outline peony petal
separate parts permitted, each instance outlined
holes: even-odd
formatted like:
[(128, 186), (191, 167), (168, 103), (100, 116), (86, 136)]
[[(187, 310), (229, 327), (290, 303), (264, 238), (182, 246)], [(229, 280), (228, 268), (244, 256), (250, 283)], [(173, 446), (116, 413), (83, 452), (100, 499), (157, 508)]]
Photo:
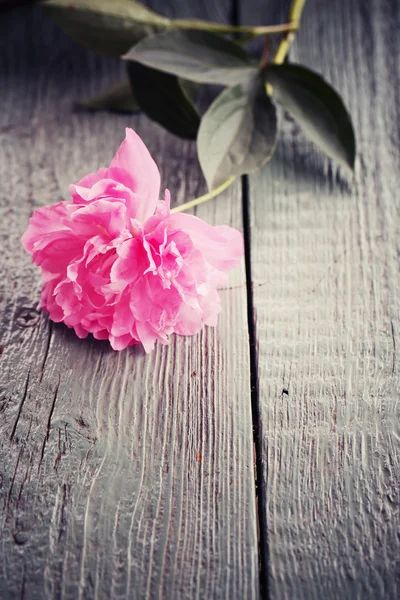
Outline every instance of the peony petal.
[(111, 163), (110, 168), (118, 167), (132, 174), (133, 184), (132, 190), (137, 194), (140, 199), (140, 203), (137, 214), (132, 216), (143, 222), (147, 218), (154, 213), (159, 199), (160, 187), (160, 174), (157, 166), (150, 154), (147, 148), (139, 136), (131, 128), (126, 128), (126, 137), (119, 148)]
[(101, 329), (101, 330), (93, 332), (93, 335), (95, 339), (100, 340), (104, 340), (108, 339), (109, 335), (109, 332), (105, 329)]
[(118, 256), (111, 269), (111, 282), (114, 284), (121, 283), (121, 291), (127, 284), (131, 284), (136, 281), (139, 276), (143, 274), (143, 265), (146, 257), (141, 240), (136, 238), (132, 238), (124, 241), (118, 249), (117, 252)]
[(89, 332), (81, 325), (80, 324), (76, 324), (73, 328), (74, 328), (76, 334), (80, 339), (84, 339), (88, 336)]
[(117, 201), (113, 202), (104, 199), (100, 199), (84, 206), (70, 205), (72, 209), (71, 216), (71, 227), (76, 234), (84, 238), (89, 239), (93, 236), (103, 235), (107, 238), (118, 238), (120, 234), (129, 227), (130, 223), (125, 204)]
[(138, 321), (136, 325), (137, 329), (138, 336), (144, 348), (146, 353), (150, 353), (154, 348), (155, 342), (157, 337), (155, 333), (147, 322)]
[(119, 351), (123, 350), (129, 346), (138, 343), (136, 340), (134, 340), (130, 334), (125, 334), (127, 335), (117, 336), (111, 335), (110, 334), (109, 339), (111, 346), (114, 350)]
[(82, 203), (82, 197), (76, 189), (78, 186), (82, 188), (90, 189), (99, 181), (108, 177), (108, 169), (104, 168), (100, 168), (96, 173), (92, 173), (87, 175), (83, 178), (75, 185), (70, 185), (70, 193), (73, 198), (74, 202), (78, 203)]
[(182, 230), (189, 235), (196, 249), (200, 251), (207, 262), (215, 268), (221, 271), (226, 271), (234, 267), (239, 261), (244, 252), (243, 236), (240, 232), (227, 226), (214, 227), (209, 225), (196, 216), (181, 213), (172, 213), (168, 219), (168, 223), (170, 231), (177, 231)]
[(236, 229), (225, 225), (219, 225), (214, 227), (215, 231), (222, 237), (224, 237), (226, 243), (232, 255), (236, 257), (240, 257), (244, 255), (244, 242), (242, 233)]
[(32, 253), (37, 242), (44, 235), (51, 233), (55, 233), (59, 235), (61, 231), (69, 232), (68, 226), (64, 224), (64, 219), (68, 214), (67, 209), (68, 203), (64, 201), (51, 206), (46, 206), (36, 210), (30, 218), (28, 228), (22, 236), (20, 241), (27, 252)]
[(31, 217), (28, 228), (21, 238), (21, 243), (28, 252), (32, 254), (32, 259), (35, 264), (41, 267), (43, 278), (46, 281), (63, 272), (71, 260), (81, 255), (84, 243), (69, 226), (68, 202), (61, 202), (55, 205), (36, 210)]
[(133, 180), (131, 176), (122, 169), (109, 169), (105, 171), (107, 176), (94, 184), (91, 188), (87, 188), (78, 184), (70, 186), (70, 191), (75, 203), (80, 205), (90, 203), (102, 199), (112, 202), (121, 202), (125, 205), (130, 217), (134, 217), (140, 209), (141, 199), (133, 190)]
[(75, 185), (70, 185), (70, 192), (75, 204), (87, 203), (99, 198), (116, 199), (125, 198), (128, 211), (131, 217), (143, 221), (154, 213), (159, 199), (160, 185), (160, 175), (158, 169), (147, 148), (139, 136), (131, 129), (127, 127), (125, 140), (121, 144), (108, 169), (102, 168), (97, 171), (86, 176)]
[(202, 315), (188, 305), (183, 304), (180, 311), (179, 316), (179, 320), (175, 327), (175, 333), (182, 335), (192, 335), (196, 334), (200, 331), (203, 326), (203, 322)]

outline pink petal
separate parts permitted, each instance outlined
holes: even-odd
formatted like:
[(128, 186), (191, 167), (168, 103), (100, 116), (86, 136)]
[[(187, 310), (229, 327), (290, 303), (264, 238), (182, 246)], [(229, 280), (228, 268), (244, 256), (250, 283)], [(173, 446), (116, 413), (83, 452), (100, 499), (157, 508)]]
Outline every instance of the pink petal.
[(115, 168), (113, 169), (103, 170), (105, 174), (104, 178), (96, 182), (90, 187), (86, 187), (80, 183), (70, 186), (70, 191), (75, 204), (85, 204), (93, 202), (97, 200), (104, 199), (110, 202), (123, 202), (126, 206), (128, 213), (132, 219), (140, 211), (141, 199), (133, 190), (134, 185), (132, 176), (122, 169)]
[(92, 236), (100, 234), (104, 235), (105, 237), (118, 238), (119, 234), (125, 230), (130, 225), (126, 206), (121, 202), (112, 202), (103, 199), (99, 199), (89, 204), (81, 206), (73, 205), (69, 205), (73, 210), (71, 213), (71, 229), (78, 235), (88, 239)]
[(134, 340), (130, 334), (126, 334), (118, 337), (110, 334), (109, 339), (111, 345), (114, 350), (119, 351), (123, 350), (129, 346), (138, 343), (136, 340)]
[(156, 207), (159, 199), (160, 187), (160, 174), (157, 166), (150, 154), (147, 148), (139, 136), (131, 128), (126, 128), (126, 137), (119, 148), (111, 163), (110, 168), (117, 167), (123, 169), (132, 175), (133, 181), (133, 190), (140, 198), (141, 203), (137, 214), (132, 216), (143, 222), (147, 218), (154, 213)]
[(153, 214), (159, 200), (160, 184), (160, 175), (158, 169), (147, 148), (138, 135), (132, 129), (126, 128), (126, 137), (117, 151), (108, 169), (102, 168), (97, 171), (86, 176), (75, 185), (70, 185), (70, 191), (75, 204), (87, 203), (100, 198), (113, 199), (124, 199), (131, 217), (143, 221)]
[(74, 324), (74, 329), (77, 336), (81, 339), (85, 339), (88, 335), (89, 332), (81, 325), (80, 324), (76, 324), (75, 326)]
[(151, 352), (154, 348), (155, 342), (157, 337), (152, 329), (146, 322), (138, 321), (136, 325), (137, 329), (138, 336), (144, 348), (146, 353)]
[(244, 255), (244, 242), (242, 233), (236, 229), (225, 225), (219, 225), (214, 227), (214, 230), (225, 239), (225, 242), (228, 246), (233, 256), (240, 257)]
[(95, 339), (100, 340), (104, 340), (108, 339), (109, 335), (109, 332), (105, 329), (104, 329), (97, 331), (93, 332), (93, 335)]
[(208, 263), (215, 268), (222, 271), (226, 271), (232, 268), (238, 263), (240, 258), (244, 253), (243, 235), (240, 232), (227, 226), (212, 227), (197, 217), (182, 213), (174, 213), (169, 216), (168, 221), (170, 230), (182, 230), (189, 235), (196, 249), (200, 250), (203, 256)]
[(79, 193), (75, 193), (75, 189), (78, 185), (83, 188), (91, 189), (97, 182), (108, 177), (108, 169), (104, 168), (100, 168), (96, 173), (91, 173), (87, 175), (83, 178), (75, 185), (70, 185), (70, 191), (73, 198), (77, 203), (80, 203), (82, 199)]
[(125, 288), (127, 284), (132, 284), (139, 276), (143, 274), (143, 268), (140, 272), (140, 266), (142, 265), (145, 258), (145, 254), (141, 240), (135, 238), (131, 238), (124, 241), (117, 250), (118, 257), (111, 268), (111, 281), (113, 284), (113, 290), (118, 289), (117, 284), (120, 284), (119, 288), (121, 291)]
[(61, 202), (55, 205), (41, 208), (35, 211), (30, 219), (29, 227), (21, 238), (21, 242), (25, 249), (32, 254), (33, 261), (36, 265), (41, 266), (44, 280), (51, 279), (54, 275), (63, 271), (72, 259), (81, 254), (84, 243), (70, 228), (69, 224), (68, 203)]
[(179, 314), (179, 320), (175, 327), (175, 332), (179, 335), (192, 335), (196, 334), (200, 331), (203, 326), (203, 322), (202, 317), (198, 312), (186, 304), (182, 304)]
[(60, 231), (68, 232), (68, 227), (63, 223), (63, 219), (68, 215), (67, 210), (68, 203), (63, 201), (53, 205), (43, 207), (35, 211), (29, 220), (29, 226), (21, 238), (21, 242), (23, 246), (29, 253), (33, 252), (36, 243), (43, 235), (47, 235), (55, 232), (58, 236)]

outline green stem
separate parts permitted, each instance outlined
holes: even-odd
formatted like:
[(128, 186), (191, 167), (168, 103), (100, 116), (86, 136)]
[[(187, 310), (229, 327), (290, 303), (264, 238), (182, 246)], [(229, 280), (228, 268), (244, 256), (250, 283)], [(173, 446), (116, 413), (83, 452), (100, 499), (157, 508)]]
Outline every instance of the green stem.
[(204, 195), (197, 198), (184, 204), (175, 207), (171, 209), (171, 213), (182, 212), (189, 209), (208, 201), (213, 198), (219, 194), (232, 184), (231, 183), (236, 179), (233, 176), (228, 179), (222, 184), (218, 187), (212, 190)]
[[(301, 16), (306, 2), (306, 0), (293, 0), (289, 13), (289, 24), (282, 26), (260, 27), (237, 27), (210, 23), (206, 23), (208, 30), (218, 31), (212, 28), (217, 26), (219, 32), (243, 32), (254, 33), (255, 30), (263, 30), (263, 33), (255, 33), (255, 35), (261, 35), (278, 32), (276, 30), (272, 32), (270, 28), (285, 27), (285, 34), (278, 47), (273, 62), (276, 64), (283, 64), (291, 45), (294, 41), (296, 32), (300, 27)], [(200, 197), (172, 209), (171, 212), (182, 212), (205, 202), (213, 198), (230, 186), (237, 177), (232, 176), (217, 188)], [(272, 91), (267, 83), (267, 93), (271, 94)], [(178, 21), (182, 29), (182, 23), (188, 23), (191, 21)], [(269, 28), (268, 32), (264, 30)], [(189, 26), (186, 28), (194, 28)], [(190, 22), (195, 24), (195, 21)]]
[(300, 27), (300, 23), (302, 14), (306, 1), (307, 0), (293, 0), (289, 13), (289, 23), (292, 24), (294, 29), (288, 30), (286, 34), (281, 41), (279, 45), (273, 61), (276, 64), (282, 64), (286, 57), (291, 45), (295, 38), (296, 32)]
[(296, 25), (292, 23), (267, 26), (236, 26), (203, 21), (201, 20), (178, 19), (176, 20), (171, 20), (168, 27), (180, 29), (191, 29), (202, 30), (221, 33), (239, 33), (248, 34), (252, 37), (282, 33), (294, 32), (296, 29)]

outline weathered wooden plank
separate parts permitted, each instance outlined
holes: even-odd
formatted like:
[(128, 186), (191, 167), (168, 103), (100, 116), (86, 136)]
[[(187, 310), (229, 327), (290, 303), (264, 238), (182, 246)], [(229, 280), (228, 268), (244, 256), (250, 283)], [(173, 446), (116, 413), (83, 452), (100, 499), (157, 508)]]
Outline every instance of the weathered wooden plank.
[[(266, 489), (265, 513), (268, 526), (270, 598), (399, 598), (400, 542), (399, 493), (400, 488), (399, 321), (400, 278), (399, 257), (400, 204), (398, 191), (399, 153), (399, 4), (391, 1), (309, 1), (291, 58), (323, 73), (342, 93), (354, 119), (358, 141), (358, 162), (354, 182), (347, 186), (346, 176), (317, 152), (287, 117), (283, 123), (284, 134), (273, 162), (250, 180), (252, 269), (260, 390), (260, 421)], [(282, 3), (242, 2), (241, 20), (275, 22), (274, 11), (283, 19)]]
[[(74, 46), (36, 8), (13, 12), (1, 20), (1, 74), (0, 157), (2, 218), (1, 303), (2, 333), (0, 424), (1, 455), (0, 472), (0, 598), (258, 598), (258, 566), (244, 265), (230, 278), (231, 289), (222, 292), (223, 310), (217, 330), (208, 328), (195, 338), (173, 338), (169, 347), (160, 347), (147, 357), (138, 347), (116, 354), (103, 342), (81, 341), (62, 325), (52, 326), (38, 310), (39, 286), (38, 273), (18, 242), (33, 208), (57, 201), (68, 193), (68, 184), (109, 161), (122, 138), (126, 124), (134, 127), (147, 143), (177, 203), (203, 192), (193, 144), (178, 140), (144, 118), (87, 113), (70, 109), (73, 99), (92, 94), (119, 77), (119, 62), (102, 59)], [(238, 186), (217, 201), (197, 210), (206, 221), (241, 226), (241, 200)], [(194, 8), (191, 15), (226, 19), (230, 3), (219, 3), (219, 15), (211, 1)], [(172, 9), (183, 16), (191, 9), (183, 5)]]

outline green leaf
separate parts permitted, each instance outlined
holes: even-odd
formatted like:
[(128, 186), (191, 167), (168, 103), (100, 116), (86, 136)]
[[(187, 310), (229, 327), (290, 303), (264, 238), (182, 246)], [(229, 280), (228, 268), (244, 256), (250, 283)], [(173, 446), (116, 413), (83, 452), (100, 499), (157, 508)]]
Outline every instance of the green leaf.
[(296, 120), (305, 133), (323, 152), (343, 165), (354, 169), (356, 150), (355, 136), (350, 116), (339, 94), (318, 74), (302, 66), (290, 64), (273, 65), (266, 68), (265, 73), (266, 78), (273, 88), (273, 96)]
[(125, 79), (109, 89), (94, 97), (78, 101), (78, 105), (91, 110), (105, 110), (122, 113), (129, 113), (138, 112), (140, 108), (134, 96), (129, 79)]
[(179, 79), (180, 84), (182, 87), (185, 94), (193, 101), (197, 99), (199, 92), (202, 88), (201, 84), (199, 84), (195, 82), (184, 79)]
[(153, 120), (160, 124), (174, 135), (195, 140), (200, 122), (199, 116), (189, 97), (176, 77), (147, 67), (131, 61), (128, 65), (128, 72), (133, 90), (135, 90), (135, 96), (141, 109)]
[(191, 31), (168, 30), (144, 39), (131, 49), (123, 58), (141, 63), (149, 67), (200, 83), (218, 84), (231, 86), (241, 83), (249, 82), (257, 72), (257, 68), (252, 61), (250, 55), (237, 44), (223, 37), (210, 32), (190, 30)]
[(46, 0), (42, 5), (67, 34), (76, 42), (85, 46), (100, 54), (119, 56), (124, 53), (134, 44), (143, 38), (169, 25), (170, 20), (151, 11), (140, 3), (129, 0)]
[(237, 176), (254, 171), (260, 167), (271, 158), (276, 146), (277, 129), (276, 110), (266, 93), (262, 81), (258, 78), (250, 86), (238, 85), (222, 92), (216, 99), (202, 118), (197, 139), (198, 157), (205, 177), (210, 190), (219, 186), (231, 176)]

